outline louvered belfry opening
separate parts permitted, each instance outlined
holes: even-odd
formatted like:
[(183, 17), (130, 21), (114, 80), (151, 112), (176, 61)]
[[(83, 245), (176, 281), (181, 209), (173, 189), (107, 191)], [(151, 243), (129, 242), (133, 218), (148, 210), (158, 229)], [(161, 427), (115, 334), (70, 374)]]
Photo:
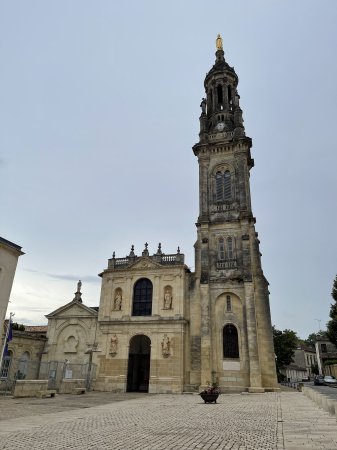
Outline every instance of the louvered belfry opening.
[(220, 172), (216, 172), (216, 197), (217, 201), (223, 201), (230, 200), (232, 196), (231, 187), (231, 175), (230, 171), (226, 170), (224, 173)]

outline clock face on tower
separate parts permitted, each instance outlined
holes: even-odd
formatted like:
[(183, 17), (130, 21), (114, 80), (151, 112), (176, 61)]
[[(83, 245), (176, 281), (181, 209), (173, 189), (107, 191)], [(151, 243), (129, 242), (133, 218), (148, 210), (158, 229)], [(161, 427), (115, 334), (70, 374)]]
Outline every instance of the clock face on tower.
[(218, 123), (216, 127), (217, 131), (223, 132), (222, 131), (224, 130), (225, 126), (226, 125), (222, 122)]

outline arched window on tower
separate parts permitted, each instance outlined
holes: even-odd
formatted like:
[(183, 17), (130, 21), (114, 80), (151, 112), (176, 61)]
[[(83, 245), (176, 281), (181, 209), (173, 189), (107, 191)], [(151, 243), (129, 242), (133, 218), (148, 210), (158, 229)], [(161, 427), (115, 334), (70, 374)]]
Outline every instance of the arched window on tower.
[(232, 90), (230, 85), (228, 85), (227, 88), (228, 101), (229, 105), (232, 105)]
[(152, 313), (152, 297), (153, 287), (151, 281), (145, 278), (141, 278), (143, 279), (138, 280), (134, 286), (133, 299), (132, 316), (150, 316)]
[(224, 200), (229, 200), (231, 197), (231, 175), (229, 171), (227, 169), (224, 173), (223, 177), (224, 179)]
[(223, 357), (226, 358), (239, 358), (239, 354), (238, 333), (236, 327), (232, 324), (228, 324), (224, 326), (223, 331)]
[(218, 85), (217, 88), (217, 94), (218, 106), (222, 111), (223, 107), (223, 90), (221, 85)]
[(210, 114), (213, 110), (213, 93), (212, 89), (210, 89), (209, 94), (209, 99), (210, 99), (208, 108), (207, 109), (207, 110)]
[(231, 312), (232, 310), (231, 297), (232, 296), (228, 295), (226, 297), (226, 310), (227, 312)]
[(216, 194), (215, 196), (217, 201), (226, 201), (231, 200), (232, 196), (232, 189), (231, 174), (229, 170), (224, 171), (226, 172), (222, 172), (218, 171), (215, 176)]
[(216, 175), (216, 197), (217, 201), (219, 201), (223, 200), (223, 177), (221, 172), (217, 172)]
[(224, 239), (222, 238), (219, 239), (218, 248), (218, 259), (220, 260), (224, 260), (225, 258), (225, 252)]
[(233, 239), (232, 237), (228, 237), (227, 240), (227, 259), (230, 260), (234, 259), (233, 243)]

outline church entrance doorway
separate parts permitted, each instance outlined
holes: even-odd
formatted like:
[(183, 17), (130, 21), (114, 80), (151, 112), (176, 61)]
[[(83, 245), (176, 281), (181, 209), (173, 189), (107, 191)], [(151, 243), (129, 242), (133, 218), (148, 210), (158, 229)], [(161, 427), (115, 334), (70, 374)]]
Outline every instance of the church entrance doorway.
[(127, 392), (148, 392), (149, 387), (150, 369), (150, 364), (151, 342), (147, 336), (143, 335), (135, 335), (130, 341), (128, 365), (127, 382)]

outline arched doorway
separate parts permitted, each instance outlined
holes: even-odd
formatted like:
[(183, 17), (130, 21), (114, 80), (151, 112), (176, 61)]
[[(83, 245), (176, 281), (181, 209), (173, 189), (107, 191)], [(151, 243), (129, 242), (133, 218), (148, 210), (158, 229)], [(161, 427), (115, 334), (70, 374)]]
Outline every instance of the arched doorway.
[(128, 365), (127, 384), (127, 392), (148, 392), (150, 373), (150, 363), (151, 341), (146, 335), (135, 335), (130, 341)]

